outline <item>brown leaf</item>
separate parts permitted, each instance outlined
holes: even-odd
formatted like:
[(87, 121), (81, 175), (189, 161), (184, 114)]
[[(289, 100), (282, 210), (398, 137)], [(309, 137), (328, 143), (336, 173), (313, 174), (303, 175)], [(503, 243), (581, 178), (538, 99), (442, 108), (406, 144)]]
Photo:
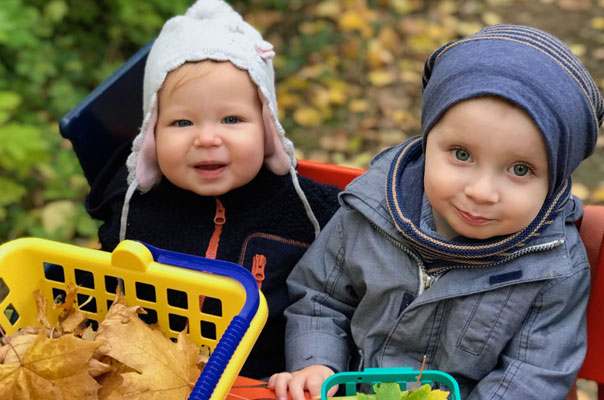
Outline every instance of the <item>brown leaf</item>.
[(77, 335), (81, 335), (85, 331), (87, 318), (85, 314), (80, 311), (74, 311), (67, 314), (63, 321), (59, 324), (59, 328), (62, 333), (68, 334), (73, 333)]
[(36, 303), (37, 309), (37, 314), (36, 318), (45, 328), (50, 329), (52, 328), (52, 324), (48, 320), (46, 315), (47, 311), (47, 305), (46, 298), (41, 294), (40, 290), (36, 290), (33, 294)]
[(88, 366), (88, 371), (91, 376), (96, 377), (100, 376), (109, 372), (112, 371), (112, 367), (110, 363), (105, 363), (95, 358), (91, 358), (89, 361)]
[(201, 345), (201, 347), (199, 350), (199, 354), (196, 361), (196, 364), (200, 370), (206, 365), (208, 361), (211, 354), (211, 351), (209, 347), (205, 345)]
[[(77, 290), (78, 290), (77, 286), (70, 282), (67, 286), (67, 293), (64, 302), (53, 305), (55, 309), (61, 309), (69, 311), (73, 309), (73, 306), (76, 300), (77, 294)], [(61, 319), (61, 317), (58, 318)]]
[(8, 364), (8, 363), (17, 362), (22, 359), (32, 343), (36, 340), (41, 330), (28, 329), (34, 327), (27, 327), (24, 332), (18, 331), (9, 338), (11, 344), (2, 347), (6, 352), (3, 363)]
[(124, 396), (132, 396), (138, 399), (162, 398), (167, 400), (172, 399), (183, 399), (187, 397), (200, 372), (195, 364), (200, 349), (183, 334), (180, 335), (176, 344), (172, 342), (159, 331), (150, 329), (137, 316), (141, 309), (140, 307), (127, 307), (121, 304), (113, 304), (98, 329), (97, 340), (103, 340), (103, 344), (98, 350), (131, 368), (136, 371), (121, 374), (123, 382), (118, 391)]
[(110, 357), (104, 357), (102, 361), (111, 367), (110, 371), (98, 377), (97, 380), (101, 386), (101, 387), (98, 393), (99, 400), (110, 400), (123, 398), (119, 391), (120, 388), (123, 384), (122, 374), (135, 371), (133, 369)]
[(97, 400), (98, 383), (89, 374), (87, 370), (88, 362), (99, 343), (84, 341), (71, 335), (63, 336), (57, 339), (48, 339), (44, 332), (40, 333), (25, 354), (22, 360), (23, 364), (13, 363), (0, 365), (0, 398), (18, 400), (58, 399), (73, 400)]

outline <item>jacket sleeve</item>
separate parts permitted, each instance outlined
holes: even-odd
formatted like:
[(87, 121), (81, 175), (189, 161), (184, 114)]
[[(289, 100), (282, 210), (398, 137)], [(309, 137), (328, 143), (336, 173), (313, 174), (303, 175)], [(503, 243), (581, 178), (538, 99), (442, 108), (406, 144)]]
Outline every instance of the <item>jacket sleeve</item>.
[(590, 283), (589, 267), (585, 262), (570, 276), (553, 280), (545, 285), (533, 303), (530, 312), (525, 319), (520, 330), (506, 347), (499, 360), (498, 367), (482, 379), (467, 398), (467, 400), (494, 399), (565, 399), (582, 364), (586, 350), (586, 309)]
[(287, 319), (285, 345), (286, 353), (286, 366), (288, 371), (295, 371), (310, 365), (319, 364), (328, 366), (337, 372), (347, 369), (350, 350), (350, 320), (358, 302), (343, 263), (345, 258), (344, 237), (342, 222), (348, 211), (339, 209), (297, 264), (287, 281), (291, 305), (286, 309), (285, 314)]

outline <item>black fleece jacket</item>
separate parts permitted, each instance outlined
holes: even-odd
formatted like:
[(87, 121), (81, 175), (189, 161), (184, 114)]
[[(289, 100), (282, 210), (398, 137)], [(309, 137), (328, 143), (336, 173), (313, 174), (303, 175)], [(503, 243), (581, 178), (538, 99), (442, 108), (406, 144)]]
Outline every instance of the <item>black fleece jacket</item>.
[[(257, 176), (248, 184), (219, 197), (225, 209), (226, 220), (221, 233), (216, 258), (240, 264), (251, 271), (253, 257), (258, 254), (266, 256), (265, 277), (262, 283), (262, 291), (266, 298), (269, 310), (269, 318), (240, 374), (254, 378), (262, 378), (285, 369), (284, 354), (284, 340), (285, 322), (283, 311), (288, 304), (288, 295), (285, 281), (291, 270), (314, 238), (313, 227), (295, 190), (290, 175), (278, 176), (263, 168)], [(215, 227), (216, 198), (206, 197), (178, 188), (165, 178), (147, 193), (136, 192), (130, 202), (126, 238), (138, 240), (163, 249), (204, 256)], [(111, 251), (118, 245), (121, 213), (127, 186), (125, 160), (130, 150), (130, 146), (123, 146), (105, 168), (92, 186), (86, 201), (86, 207), (91, 216), (104, 222), (98, 231), (103, 250)], [(298, 176), (300, 184), (322, 228), (338, 207), (337, 195), (340, 191), (337, 187), (317, 183), (304, 177)]]

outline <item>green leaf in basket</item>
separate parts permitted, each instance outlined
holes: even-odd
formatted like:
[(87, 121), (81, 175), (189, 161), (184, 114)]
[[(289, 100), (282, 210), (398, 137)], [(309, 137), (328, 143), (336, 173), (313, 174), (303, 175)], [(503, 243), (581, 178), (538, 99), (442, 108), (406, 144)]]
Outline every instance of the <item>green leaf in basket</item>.
[(438, 389), (434, 390), (431, 389), (430, 385), (426, 384), (412, 392), (409, 392), (409, 395), (405, 397), (401, 397), (407, 400), (447, 400), (448, 396), (448, 392), (442, 391)]
[(387, 382), (379, 384), (375, 384), (373, 387), (375, 394), (371, 394), (357, 393), (356, 396), (352, 396), (332, 397), (333, 400), (447, 400), (449, 392), (444, 391), (437, 389), (433, 391), (430, 385), (426, 384), (413, 391), (402, 391), (398, 383)]
[(387, 383), (375, 384), (373, 387), (374, 391), (376, 394), (377, 400), (400, 400), (403, 392), (402, 392), (398, 383), (392, 382), (385, 382)]

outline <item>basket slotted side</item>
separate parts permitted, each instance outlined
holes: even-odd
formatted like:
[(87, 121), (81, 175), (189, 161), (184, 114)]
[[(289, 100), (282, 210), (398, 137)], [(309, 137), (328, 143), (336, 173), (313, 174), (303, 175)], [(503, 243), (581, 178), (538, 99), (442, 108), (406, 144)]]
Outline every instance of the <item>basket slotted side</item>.
[[(49, 304), (47, 317), (51, 323), (56, 323), (57, 312), (52, 309), (53, 300), (65, 292), (68, 283), (78, 284), (78, 305), (88, 301), (82, 309), (90, 320), (101, 322), (115, 296), (118, 278), (122, 280), (127, 304), (143, 306), (149, 313), (141, 318), (150, 323), (157, 322), (167, 337), (175, 338), (187, 325), (190, 339), (198, 345), (205, 345), (213, 349), (229, 324), (243, 306), (246, 296), (243, 286), (233, 278), (157, 263), (147, 248), (141, 243), (125, 240), (111, 253), (40, 239), (26, 238), (12, 241), (0, 246), (0, 283), (9, 289), (0, 296), (0, 325), (9, 335), (28, 325), (40, 326), (36, 319), (36, 307), (33, 292), (38, 288)], [(225, 398), (266, 321), (267, 309), (264, 298), (260, 293), (260, 307), (212, 393), (211, 399), (220, 400)], [(213, 299), (220, 304), (219, 311), (201, 312), (199, 305), (200, 296)]]

